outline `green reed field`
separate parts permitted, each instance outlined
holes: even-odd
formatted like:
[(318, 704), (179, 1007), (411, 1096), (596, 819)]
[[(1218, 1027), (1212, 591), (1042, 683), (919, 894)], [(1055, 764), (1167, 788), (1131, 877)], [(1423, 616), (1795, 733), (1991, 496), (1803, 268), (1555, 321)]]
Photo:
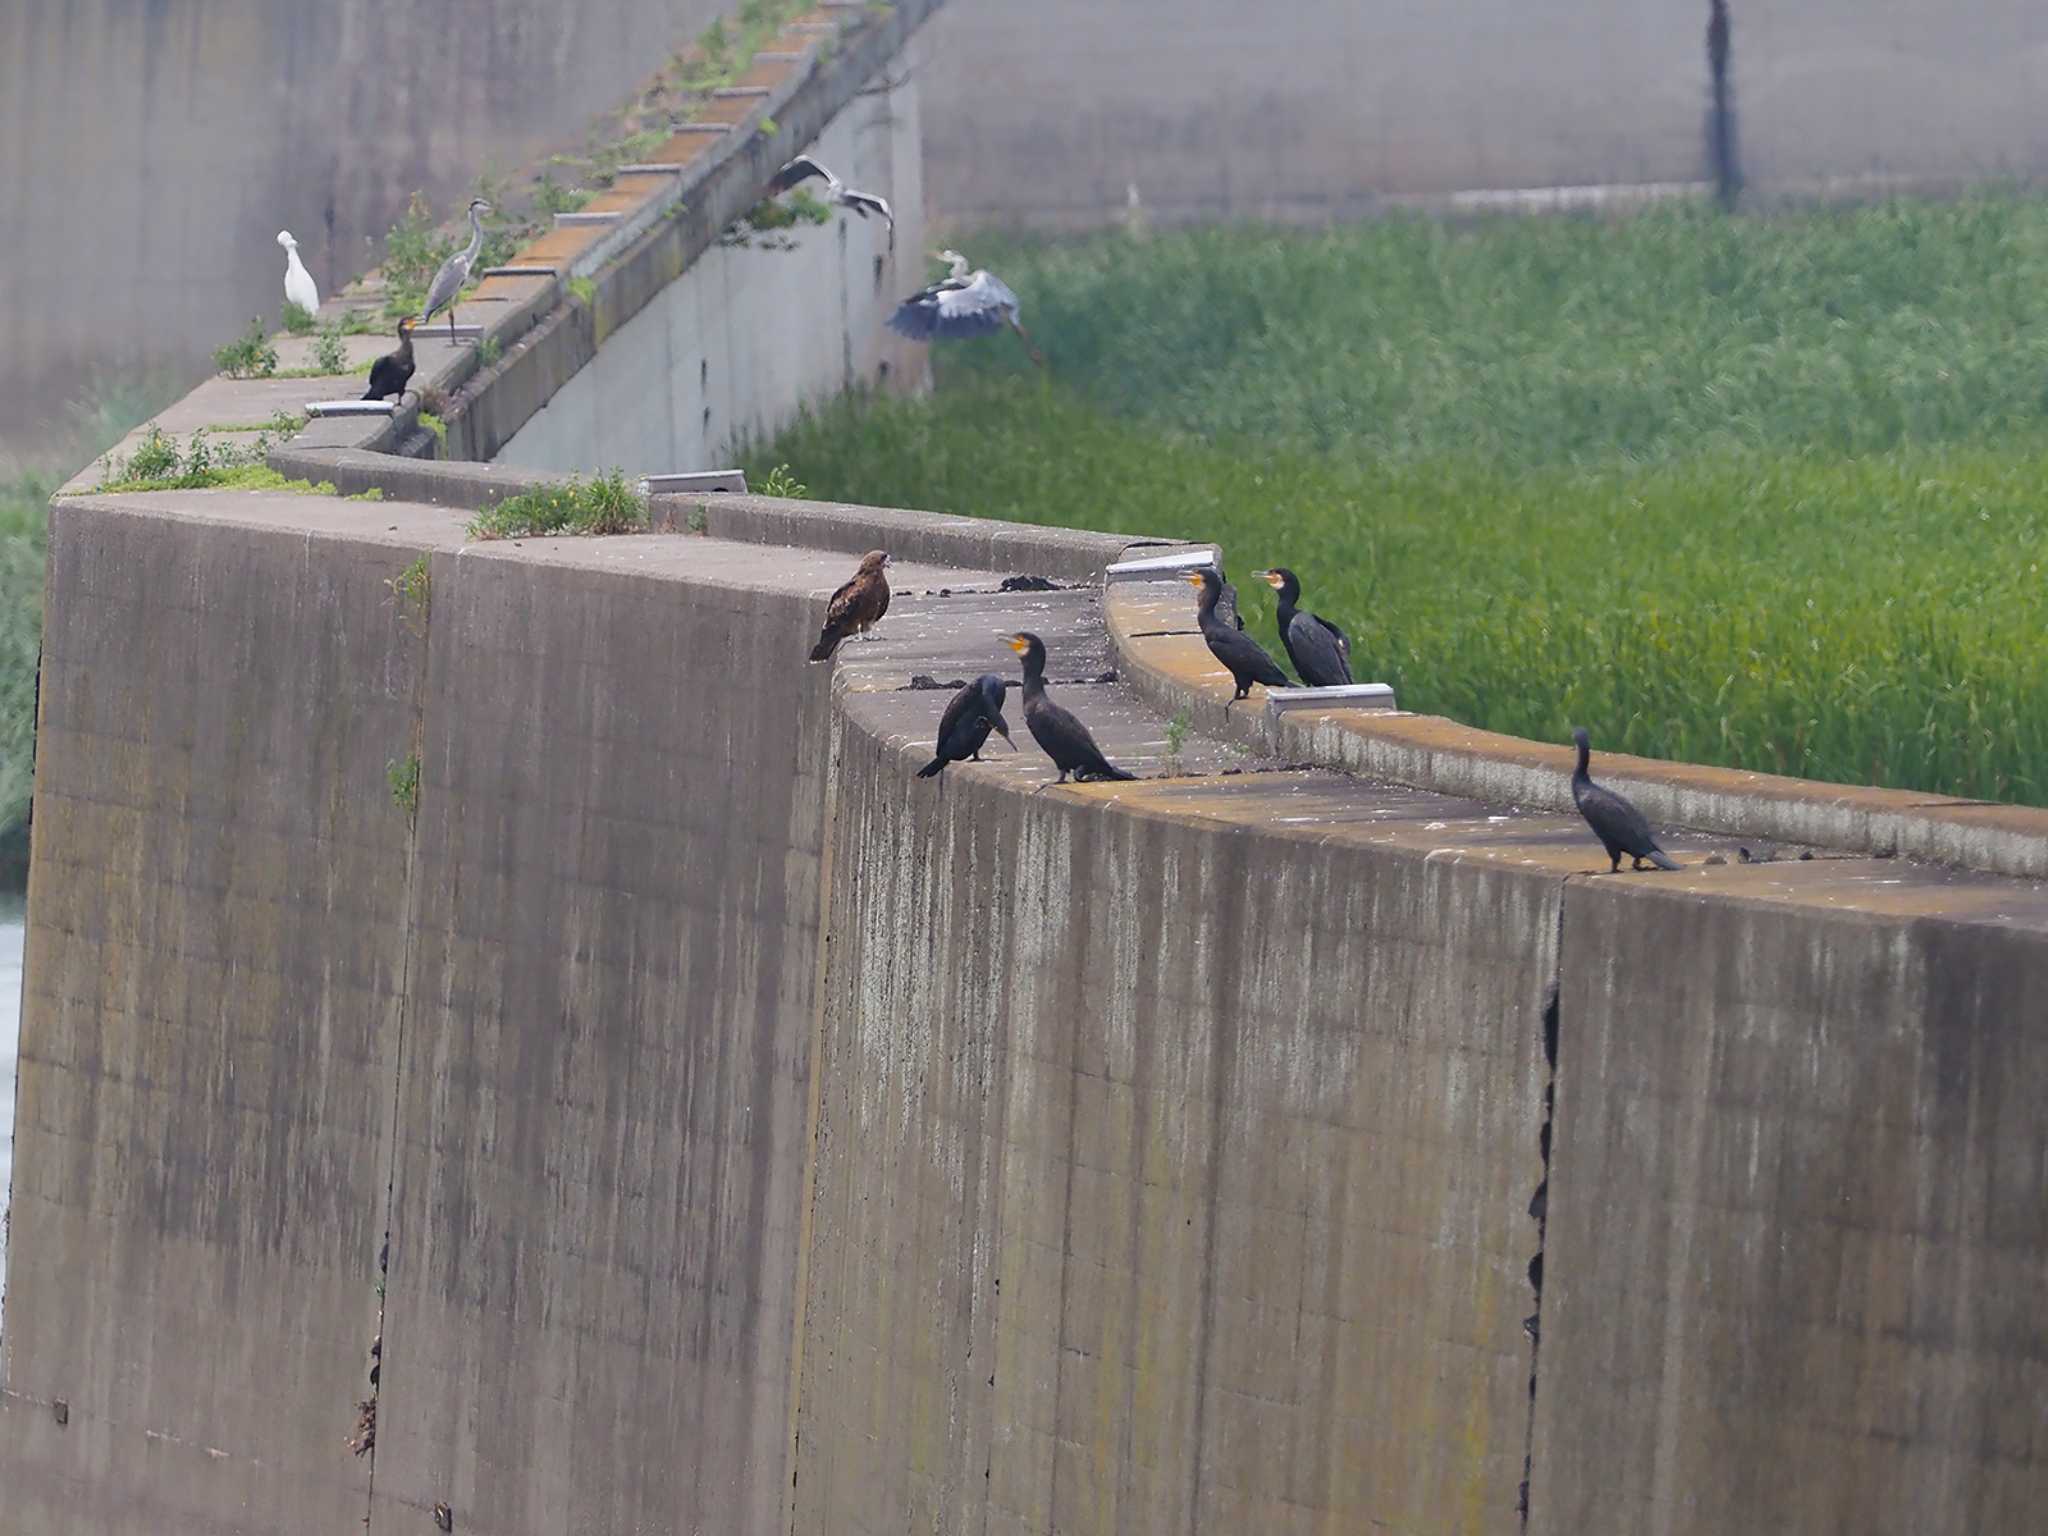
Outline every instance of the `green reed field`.
[(1296, 567), (1311, 605), (1349, 628), (1360, 677), (1393, 682), (1403, 706), (1552, 741), (1584, 722), (1600, 747), (1817, 777), (2048, 804), (2048, 586), (2048, 200), (1990, 196), (1730, 220), (1700, 208), (1668, 208), (1621, 220), (1395, 221), (1305, 237), (1247, 228), (1054, 244), (986, 237), (964, 247), (1016, 287), (1051, 371), (1039, 376), (1008, 337), (940, 349), (935, 399), (844, 401), (749, 454), (752, 474), (786, 461), (816, 496), (1222, 541), (1253, 631), (1275, 648), (1269, 592), (1242, 577), (1265, 563)]

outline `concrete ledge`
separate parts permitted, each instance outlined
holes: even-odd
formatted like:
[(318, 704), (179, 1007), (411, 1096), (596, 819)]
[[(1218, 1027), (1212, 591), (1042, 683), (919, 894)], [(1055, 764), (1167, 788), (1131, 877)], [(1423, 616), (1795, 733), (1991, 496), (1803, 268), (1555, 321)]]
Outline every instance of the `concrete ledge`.
[(856, 554), (881, 546), (900, 559), (975, 565), (1012, 575), (1037, 575), (1068, 583), (1094, 583), (1108, 563), (1121, 558), (1127, 549), (1174, 542), (906, 510), (723, 493), (653, 497), (654, 526), (686, 529), (737, 542), (808, 545)]
[(288, 477), (331, 482), (344, 497), (379, 488), (390, 501), (419, 503), (472, 511), (482, 510), (524, 490), (567, 481), (571, 476), (531, 470), (505, 468), (481, 462), (412, 459), (358, 448), (304, 447), (293, 445), (273, 451), (269, 466)]
[[(1111, 645), (1129, 682), (1162, 709), (1187, 712), (1196, 724), (1282, 758), (1347, 770), (1380, 781), (1522, 808), (1570, 813), (1572, 749), (1480, 730), (1446, 719), (1365, 707), (1226, 709), (1234, 686), (1198, 633), (1193, 592), (1167, 571), (1168, 579), (1115, 584), (1106, 591), (1104, 609)], [(1763, 842), (1784, 842), (1879, 857), (1897, 856), (2021, 878), (2048, 878), (2048, 810), (1597, 752), (1597, 777), (1634, 801), (1652, 821)], [(1255, 687), (1252, 700), (1277, 697)]]

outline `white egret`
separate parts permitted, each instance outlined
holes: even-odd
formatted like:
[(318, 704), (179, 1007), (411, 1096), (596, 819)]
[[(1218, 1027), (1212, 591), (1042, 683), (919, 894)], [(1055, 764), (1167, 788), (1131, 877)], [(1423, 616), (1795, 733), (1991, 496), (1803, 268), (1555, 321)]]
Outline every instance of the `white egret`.
[(280, 231), (276, 237), (277, 243), (285, 249), (287, 257), (284, 290), (286, 300), (302, 309), (309, 315), (317, 314), (320, 302), (317, 286), (298, 256), (298, 243), (290, 231)]

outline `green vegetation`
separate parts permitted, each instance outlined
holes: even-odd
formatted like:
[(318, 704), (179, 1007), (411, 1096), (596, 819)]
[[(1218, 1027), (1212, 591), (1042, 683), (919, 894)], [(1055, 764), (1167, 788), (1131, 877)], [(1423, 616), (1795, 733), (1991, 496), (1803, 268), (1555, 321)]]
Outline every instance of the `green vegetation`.
[(1985, 194), (1947, 205), (1904, 203), (1746, 220), (1675, 207), (1620, 221), (1557, 219), (1449, 225), (1401, 220), (1302, 238), (1246, 229), (1056, 245), (982, 238), (967, 247), (1023, 295), (1026, 322), (1053, 361), (1048, 380), (1006, 338), (941, 351), (938, 399), (845, 401), (751, 454), (750, 474), (787, 460), (828, 497), (1220, 540), (1231, 558), (1248, 626), (1274, 649), (1271, 594), (1242, 576), (1272, 562), (1300, 571), (1307, 604), (1349, 628), (1360, 677), (1393, 682), (1403, 706), (1554, 742), (1583, 722), (1602, 749), (2048, 804), (2048, 674), (2039, 640), (2048, 518), (2048, 201)]
[(385, 499), (385, 492), (381, 486), (371, 486), (360, 492), (351, 494), (343, 499), (359, 502), (380, 502)]
[[(0, 483), (0, 858), (12, 876), (20, 850), (5, 846), (15, 840), (31, 799), (36, 671), (40, 652), (44, 554), (48, 501), (55, 483), (38, 475), (25, 475)], [(8, 883), (18, 889), (18, 878)]]
[(417, 638), (424, 638), (430, 616), (432, 587), (430, 556), (422, 552), (398, 576), (386, 582), (403, 623)]
[(347, 372), (349, 368), (346, 350), (339, 327), (333, 326), (321, 329), (314, 346), (315, 365), (323, 375), (338, 375)]
[(796, 479), (787, 463), (782, 463), (769, 470), (761, 482), (758, 493), (764, 496), (791, 499), (807, 499), (809, 492), (808, 486)]
[(400, 760), (392, 760), (387, 763), (387, 781), (394, 803), (410, 821), (416, 817), (419, 799), (421, 760), (417, 751)]
[(278, 365), (278, 355), (275, 347), (270, 341), (259, 318), (252, 318), (249, 330), (236, 340), (215, 349), (213, 356), (217, 371), (233, 380), (274, 376)]
[(316, 323), (314, 314), (291, 300), (285, 300), (282, 312), (282, 321), (285, 331), (294, 336), (310, 334), (314, 330)]
[(479, 540), (537, 537), (560, 534), (612, 535), (645, 531), (648, 520), (647, 504), (616, 470), (588, 481), (578, 478), (516, 494), (477, 514), (468, 525), (469, 537)]
[(418, 425), (434, 435), (441, 451), (445, 453), (447, 438), (447, 428), (445, 422), (440, 416), (422, 409), (417, 416)]
[(594, 280), (586, 276), (572, 276), (566, 280), (566, 286), (573, 299), (587, 308), (594, 304), (595, 290)]
[(181, 452), (176, 440), (153, 423), (136, 449), (126, 458), (111, 458), (105, 464), (101, 484), (82, 494), (116, 494), (151, 491), (220, 489), (279, 490), (307, 494), (335, 495), (335, 487), (330, 483), (288, 479), (266, 464), (270, 441), (268, 431), (259, 431), (249, 445), (218, 444), (206, 428), (194, 433)]
[(502, 354), (502, 345), (498, 336), (491, 334), (482, 337), (477, 348), (476, 356), (479, 366), (485, 368), (493, 366), (499, 361)]

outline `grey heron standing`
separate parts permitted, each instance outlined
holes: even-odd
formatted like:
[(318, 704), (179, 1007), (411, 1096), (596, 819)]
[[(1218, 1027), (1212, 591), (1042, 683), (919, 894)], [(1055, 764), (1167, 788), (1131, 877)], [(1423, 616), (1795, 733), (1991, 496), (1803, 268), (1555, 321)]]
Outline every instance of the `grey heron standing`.
[(284, 291), (287, 302), (296, 305), (310, 316), (317, 312), (320, 302), (316, 284), (302, 263), (298, 254), (298, 243), (289, 230), (278, 232), (277, 243), (286, 250), (287, 268), (284, 281)]
[(1017, 334), (1036, 364), (1045, 362), (1019, 321), (1020, 305), (1016, 294), (986, 269), (971, 269), (966, 257), (954, 250), (943, 250), (935, 258), (949, 264), (950, 274), (902, 302), (891, 316), (887, 324), (901, 335), (921, 340), (982, 335), (1007, 327)]
[(864, 219), (876, 213), (887, 223), (890, 248), (894, 246), (894, 214), (886, 199), (848, 186), (827, 167), (808, 155), (800, 155), (783, 166), (770, 183), (769, 192), (772, 197), (788, 190), (813, 177), (823, 178), (826, 183), (825, 201), (851, 210)]
[(429, 286), (419, 324), (424, 326), (439, 308), (447, 305), (450, 318), (451, 343), (454, 339), (456, 307), (454, 301), (469, 277), (471, 268), (481, 249), (484, 240), (480, 215), (491, 211), (491, 205), (481, 197), (471, 200), (468, 210), (471, 236), (466, 248), (450, 255), (438, 269)]

